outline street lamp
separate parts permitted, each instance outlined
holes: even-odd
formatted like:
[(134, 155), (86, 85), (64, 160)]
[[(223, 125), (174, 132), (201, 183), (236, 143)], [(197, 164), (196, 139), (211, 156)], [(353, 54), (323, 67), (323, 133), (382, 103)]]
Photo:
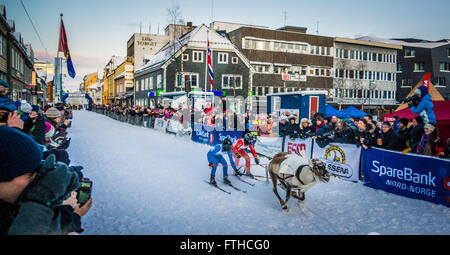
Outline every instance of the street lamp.
[(369, 107), (368, 112), (370, 116), (371, 113), (371, 104), (370, 102), (372, 93), (371, 89), (371, 85), (375, 83), (374, 79), (373, 81), (372, 79), (369, 83), (369, 101), (368, 105), (369, 103)]

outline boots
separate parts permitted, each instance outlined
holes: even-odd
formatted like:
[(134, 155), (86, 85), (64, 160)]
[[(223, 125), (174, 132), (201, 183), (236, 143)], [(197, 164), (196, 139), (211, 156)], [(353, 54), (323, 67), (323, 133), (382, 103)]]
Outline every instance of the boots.
[(215, 180), (215, 176), (213, 175), (211, 175), (210, 180), (210, 184), (214, 185), (218, 185), (217, 184)]
[(231, 183), (228, 178), (228, 176), (224, 176), (224, 184), (228, 185), (232, 184)]

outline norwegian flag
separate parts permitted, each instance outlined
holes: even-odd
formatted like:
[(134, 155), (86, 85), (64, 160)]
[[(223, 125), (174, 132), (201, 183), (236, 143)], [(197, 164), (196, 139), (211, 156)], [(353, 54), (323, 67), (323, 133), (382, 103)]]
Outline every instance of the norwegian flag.
[(211, 52), (209, 39), (208, 39), (207, 56), (208, 71), (210, 79), (211, 86), (213, 89), (214, 85), (214, 74), (212, 64), (212, 54)]

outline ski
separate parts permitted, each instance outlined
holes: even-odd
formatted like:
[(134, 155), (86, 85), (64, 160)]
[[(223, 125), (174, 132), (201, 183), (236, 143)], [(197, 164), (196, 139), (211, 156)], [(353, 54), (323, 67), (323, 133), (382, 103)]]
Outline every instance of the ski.
[(242, 182), (247, 184), (251, 186), (255, 186), (255, 183), (251, 183), (244, 180), (239, 176), (235, 175), (234, 175), (236, 178)]
[(229, 184), (224, 184), (232, 188), (237, 191), (245, 193), (247, 193), (247, 191), (246, 190), (242, 190), (236, 187), (232, 184), (231, 183)]
[(213, 187), (214, 187), (219, 190), (225, 193), (230, 194), (232, 193), (230, 192), (225, 190), (220, 187), (216, 184), (216, 185), (209, 183), (211, 182), (205, 181), (206, 183)]

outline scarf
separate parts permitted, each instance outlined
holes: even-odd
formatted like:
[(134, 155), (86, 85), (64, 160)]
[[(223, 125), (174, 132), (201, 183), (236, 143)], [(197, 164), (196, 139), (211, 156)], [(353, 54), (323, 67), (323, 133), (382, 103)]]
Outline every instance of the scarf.
[(424, 135), (423, 135), (419, 144), (417, 147), (416, 153), (419, 154), (420, 154), (422, 150), (425, 143), (429, 141), (429, 135), (428, 135), (424, 133)]

